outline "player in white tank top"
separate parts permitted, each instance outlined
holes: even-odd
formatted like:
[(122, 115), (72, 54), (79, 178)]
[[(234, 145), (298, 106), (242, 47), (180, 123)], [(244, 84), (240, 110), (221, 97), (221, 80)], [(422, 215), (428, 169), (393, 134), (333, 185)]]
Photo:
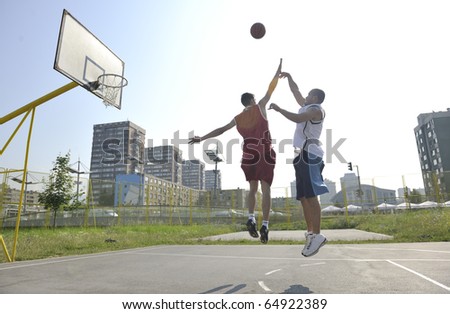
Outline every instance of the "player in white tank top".
[(321, 207), (317, 196), (328, 192), (321, 173), (324, 166), (322, 158), (323, 152), (319, 140), (322, 130), (325, 113), (321, 106), (326, 94), (321, 89), (314, 89), (310, 91), (307, 97), (303, 97), (296, 84), (289, 73), (282, 72), (280, 77), (288, 78), (289, 86), (297, 102), (301, 107), (298, 113), (289, 112), (272, 103), (269, 108), (281, 113), (285, 117), (291, 121), (297, 123), (296, 130), (294, 136), (294, 146), (301, 151), (294, 161), (294, 166), (296, 174), (297, 194), (297, 199), (301, 201), (307, 226), (306, 239), (306, 243), (302, 251), (303, 256), (308, 257), (316, 254), (319, 250), (327, 241), (326, 237), (321, 234)]

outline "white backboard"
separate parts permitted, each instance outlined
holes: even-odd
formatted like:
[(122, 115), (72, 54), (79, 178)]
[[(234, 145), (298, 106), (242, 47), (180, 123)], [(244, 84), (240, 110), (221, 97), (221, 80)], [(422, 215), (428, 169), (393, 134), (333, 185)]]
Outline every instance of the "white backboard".
[[(114, 74), (124, 76), (124, 62), (86, 28), (80, 23), (66, 10), (64, 9), (62, 17), (60, 30), (54, 65), (54, 69), (86, 88), (100, 98), (104, 99), (104, 89), (101, 85), (97, 90), (91, 90), (88, 84), (97, 81), (98, 77), (104, 74)], [(119, 89), (115, 99), (108, 101), (113, 105), (119, 109), (121, 108), (122, 94), (122, 89)]]

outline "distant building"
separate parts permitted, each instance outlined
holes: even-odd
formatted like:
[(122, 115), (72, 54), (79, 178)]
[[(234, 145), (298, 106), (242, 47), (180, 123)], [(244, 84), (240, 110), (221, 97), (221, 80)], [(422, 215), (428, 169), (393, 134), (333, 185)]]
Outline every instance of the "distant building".
[(204, 190), (205, 184), (205, 164), (199, 160), (184, 160), (182, 163), (182, 185), (188, 187), (200, 190)]
[(237, 209), (247, 209), (247, 200), (249, 191), (242, 189), (236, 188), (238, 189), (222, 190), (220, 191), (219, 196), (218, 205), (230, 208)]
[(146, 174), (144, 175), (131, 174), (129, 175), (118, 175), (115, 184), (115, 206), (168, 206), (187, 206), (198, 205), (200, 197), (204, 197), (202, 191), (183, 186), (181, 185)]
[(107, 123), (94, 125), (93, 130), (93, 134), (90, 169), (90, 178), (92, 186), (92, 195), (94, 203), (105, 205), (113, 205), (114, 201), (114, 197), (115, 179), (117, 175), (134, 174), (143, 174), (145, 130), (130, 121), (122, 121), (124, 122)]
[(337, 204), (341, 206), (352, 204), (368, 208), (372, 208), (383, 202), (392, 204), (396, 204), (396, 195), (395, 190), (385, 189), (370, 185), (364, 184), (359, 185), (357, 176), (353, 173), (346, 173), (341, 179), (341, 184), (342, 190), (335, 195), (331, 200), (331, 204)]
[(217, 170), (217, 176), (216, 174), (216, 170), (206, 170), (205, 173), (205, 190), (221, 190), (221, 174), (220, 170)]
[(441, 112), (424, 113), (417, 116), (418, 124), (414, 129), (416, 141), (424, 185), (425, 192), (429, 199), (439, 202), (445, 201), (450, 199), (450, 107), (447, 111)]
[(170, 182), (182, 185), (182, 153), (179, 148), (172, 145), (165, 145), (163, 146), (149, 147), (145, 150), (146, 152), (144, 170), (145, 173)]
[[(0, 216), (2, 213), (2, 207), (5, 212), (7, 208), (13, 209), (14, 207), (17, 211), (20, 199), (21, 191), (20, 189), (11, 188), (6, 185), (0, 185), (1, 189), (0, 190)], [(23, 204), (22, 213), (26, 213), (25, 212), (43, 208), (43, 207), (39, 202), (39, 198), (40, 192), (32, 190), (27, 190), (23, 198)]]

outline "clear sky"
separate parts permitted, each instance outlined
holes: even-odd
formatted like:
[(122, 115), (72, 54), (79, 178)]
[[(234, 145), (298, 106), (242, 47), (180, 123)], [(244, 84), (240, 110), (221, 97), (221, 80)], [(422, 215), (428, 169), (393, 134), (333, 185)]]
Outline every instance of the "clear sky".
[[(216, 0), (132, 0), (128, 1), (2, 0), (0, 4), (1, 76), (0, 117), (70, 82), (67, 78), (53, 69), (62, 10), (66, 9), (125, 62), (125, 74), (130, 84), (123, 92), (122, 110), (104, 107), (100, 99), (78, 87), (37, 108), (30, 153), (29, 170), (48, 172), (57, 156), (70, 151), (73, 163), (79, 158), (84, 164), (89, 165), (94, 124), (129, 120), (146, 129), (148, 138), (157, 146), (172, 140), (177, 131), (180, 138), (188, 138), (190, 134), (203, 135), (215, 128), (226, 124), (243, 109), (239, 97), (244, 92), (253, 92), (259, 100), (264, 94), (282, 57), (284, 71), (290, 72), (304, 94), (316, 87), (326, 91), (324, 106), (327, 113), (322, 139), (328, 158), (323, 176), (337, 182), (347, 171), (347, 161), (358, 165), (363, 183), (375, 183), (381, 187), (397, 189), (402, 186), (402, 174), (410, 187), (421, 187), (420, 168), (413, 130), (420, 113), (446, 110), (450, 105), (448, 89), (450, 78), (450, 47), (448, 43), (450, 24), (446, 1), (390, 1)], [(276, 195), (294, 179), (293, 168), (289, 161), (293, 153), (290, 143), (296, 125), (270, 110), (268, 116), (278, 158), (273, 186)], [(226, 163), (219, 163), (223, 178), (223, 188), (248, 188), (240, 167), (240, 136), (234, 129), (219, 137)], [(23, 127), (0, 159), (0, 167), (22, 168), (27, 127)], [(291, 112), (298, 109), (286, 80), (281, 80), (271, 100)], [(182, 143), (183, 158), (203, 158), (203, 143), (192, 148)], [(256, 40), (249, 35), (249, 28), (255, 21), (265, 24), (267, 32), (264, 38)], [(2, 145), (19, 122), (19, 118), (0, 126)], [(338, 151), (342, 158), (338, 158), (331, 147), (341, 141)]]

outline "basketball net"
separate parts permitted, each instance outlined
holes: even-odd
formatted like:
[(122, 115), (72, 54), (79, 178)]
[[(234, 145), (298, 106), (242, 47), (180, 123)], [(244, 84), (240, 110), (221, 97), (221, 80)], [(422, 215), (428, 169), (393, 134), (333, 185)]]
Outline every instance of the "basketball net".
[(103, 103), (106, 108), (110, 106), (114, 106), (117, 102), (117, 98), (123, 87), (127, 85), (128, 83), (127, 79), (121, 75), (113, 74), (105, 74), (99, 76), (98, 81), (100, 87), (98, 88), (102, 90), (103, 99)]

